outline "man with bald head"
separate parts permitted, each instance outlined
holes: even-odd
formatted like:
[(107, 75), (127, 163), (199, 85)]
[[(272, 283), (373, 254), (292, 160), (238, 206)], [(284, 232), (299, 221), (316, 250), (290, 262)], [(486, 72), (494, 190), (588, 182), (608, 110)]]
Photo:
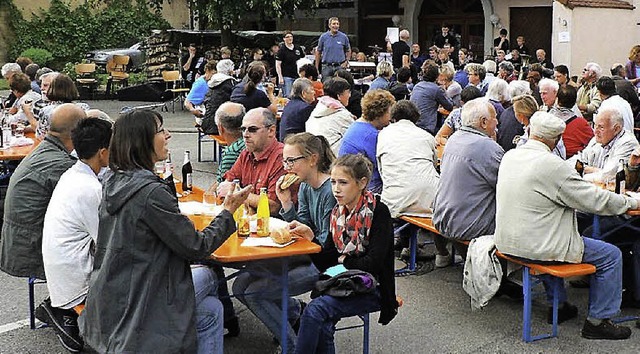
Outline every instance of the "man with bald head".
[[(3, 223), (0, 241), (0, 269), (13, 276), (20, 277), (34, 277), (40, 279), (45, 279), (42, 255), (42, 236), (44, 217), (52, 193), (62, 174), (78, 160), (70, 154), (74, 147), (71, 137), (71, 133), (81, 119), (85, 118), (85, 112), (74, 104), (63, 104), (53, 111), (50, 130), (43, 140), (18, 166), (10, 179), (4, 203)], [(40, 320), (43, 306), (51, 306), (46, 299), (35, 312)]]
[(402, 67), (409, 67), (410, 61), (411, 49), (407, 43), (410, 38), (409, 31), (405, 30), (401, 30), (399, 33), (399, 41), (396, 42), (390, 45), (392, 52), (392, 64), (395, 71), (396, 71)]

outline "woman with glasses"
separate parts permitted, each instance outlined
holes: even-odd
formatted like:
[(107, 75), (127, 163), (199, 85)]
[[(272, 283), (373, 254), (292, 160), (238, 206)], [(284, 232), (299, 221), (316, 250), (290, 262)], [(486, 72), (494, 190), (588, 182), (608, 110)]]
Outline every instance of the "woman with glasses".
[(285, 97), (289, 97), (291, 93), (292, 87), (295, 80), (298, 76), (297, 67), (296, 63), (298, 59), (303, 58), (305, 55), (301, 47), (293, 44), (293, 33), (288, 30), (284, 32), (284, 40), (275, 56), (275, 65), (279, 83), (283, 84)]
[(215, 296), (215, 274), (207, 267), (190, 267), (190, 261), (204, 260), (236, 230), (232, 212), (244, 201), (251, 190), (251, 186), (227, 195), (223, 205), (224, 209), (203, 231), (196, 231), (191, 221), (179, 211), (176, 195), (171, 186), (154, 173), (154, 164), (167, 158), (169, 133), (163, 126), (162, 116), (150, 110), (135, 110), (124, 114), (114, 124), (110, 149), (109, 167), (113, 172), (104, 181), (94, 265), (85, 307), (79, 321), (82, 335), (86, 344), (97, 352), (156, 352), (160, 348), (163, 352), (180, 353), (223, 353), (222, 305)]
[(305, 131), (305, 124), (315, 107), (315, 93), (312, 82), (308, 79), (304, 78), (298, 78), (293, 83), (292, 91), (290, 96), (291, 98), (288, 104), (284, 107), (280, 122), (279, 137), (279, 141), (283, 141), (287, 135), (299, 133)]

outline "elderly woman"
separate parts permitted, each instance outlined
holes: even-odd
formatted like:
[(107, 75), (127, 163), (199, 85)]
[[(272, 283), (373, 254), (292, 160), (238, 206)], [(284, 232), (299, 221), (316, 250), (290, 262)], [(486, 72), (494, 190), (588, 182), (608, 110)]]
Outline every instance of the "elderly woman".
[(460, 95), (462, 91), (462, 87), (455, 81), (453, 81), (454, 73), (448, 66), (445, 66), (440, 68), (440, 73), (438, 77), (438, 83), (445, 91), (448, 98), (450, 98), (453, 103), (454, 107), (460, 107)]
[(371, 84), (369, 90), (381, 89), (388, 90), (391, 84), (390, 80), (394, 72), (391, 62), (383, 61), (377, 65), (377, 76), (375, 80)]
[(282, 143), (287, 135), (305, 132), (305, 124), (315, 107), (315, 93), (312, 82), (308, 79), (304, 78), (298, 78), (293, 82), (291, 95), (289, 103), (284, 108), (280, 122), (279, 139)]
[(348, 128), (344, 135), (343, 141), (339, 151), (338, 156), (362, 153), (370, 160), (373, 165), (373, 174), (368, 187), (369, 190), (375, 193), (380, 193), (383, 187), (381, 178), (377, 166), (376, 151), (378, 132), (390, 124), (390, 112), (391, 108), (395, 102), (395, 98), (387, 90), (370, 90), (365, 95), (362, 100), (363, 115)]
[(487, 93), (488, 85), (483, 85), (485, 79), (487, 74), (486, 69), (483, 65), (475, 63), (469, 63), (465, 68), (466, 73), (467, 71), (469, 81), (469, 85), (476, 86), (481, 92), (483, 96)]
[(506, 81), (509, 83), (515, 80), (517, 80), (517, 76), (515, 75), (514, 70), (515, 69), (512, 63), (508, 61), (503, 61), (498, 64), (498, 77)]
[[(436, 142), (433, 136), (415, 125), (420, 117), (420, 113), (415, 105), (407, 100), (401, 100), (391, 109), (391, 119), (393, 123), (379, 133), (376, 154), (379, 172), (382, 179), (383, 187), (381, 199), (389, 207), (392, 218), (397, 218), (401, 215), (408, 215), (426, 217), (432, 217), (431, 205), (439, 182), (439, 175), (436, 169), (437, 156), (436, 149)], [(408, 247), (411, 233), (402, 231), (398, 247)]]
[(315, 135), (323, 135), (328, 141), (334, 154), (337, 154), (341, 146), (345, 132), (356, 119), (346, 108), (349, 102), (351, 92), (349, 83), (343, 78), (333, 77), (324, 84), (324, 91), (326, 95), (319, 98), (316, 106), (305, 125), (306, 131)]
[[(498, 118), (498, 124), (497, 143), (503, 148), (505, 152), (515, 148), (517, 141), (524, 133), (523, 125), (517, 120), (513, 105), (510, 105)], [(522, 95), (531, 95), (531, 90), (527, 81), (521, 80), (516, 80), (509, 83), (509, 91), (510, 97), (514, 97)]]
[(219, 132), (215, 120), (215, 114), (220, 105), (230, 100), (231, 94), (237, 81), (233, 78), (234, 64), (230, 59), (223, 59), (216, 64), (216, 72), (212, 75), (207, 84), (209, 89), (206, 94), (205, 105), (205, 114), (201, 124), (201, 128), (205, 134), (212, 134), (217, 135)]
[[(2, 66), (1, 71), (2, 77), (8, 81), (10, 80), (13, 75), (17, 73), (21, 73), (22, 71), (19, 64), (15, 63), (7, 63)], [(15, 95), (11, 92), (9, 96), (3, 104), (3, 108), (9, 108), (15, 103), (16, 99)]]
[(489, 85), (486, 96), (485, 96), (494, 107), (496, 111), (496, 116), (499, 117), (502, 113), (510, 104), (510, 100), (511, 98), (508, 91), (508, 83), (502, 79), (496, 78)]

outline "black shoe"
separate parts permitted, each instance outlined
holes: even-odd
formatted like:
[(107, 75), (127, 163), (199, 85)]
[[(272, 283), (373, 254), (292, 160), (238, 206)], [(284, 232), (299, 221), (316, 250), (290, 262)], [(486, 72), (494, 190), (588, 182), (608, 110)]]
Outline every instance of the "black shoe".
[(45, 307), (50, 307), (51, 305), (50, 298), (46, 298), (35, 310), (35, 318), (42, 322), (49, 325), (48, 321), (48, 317), (46, 312)]
[(298, 318), (294, 324), (293, 323), (292, 328), (296, 334), (297, 335), (299, 331), (300, 325), (301, 317), (307, 305), (307, 303), (301, 300), (300, 301), (301, 309), (300, 314)]
[(629, 338), (631, 334), (631, 329), (628, 327), (615, 324), (609, 319), (604, 319), (598, 326), (594, 325), (586, 319), (581, 332), (582, 337), (588, 339), (597, 339), (620, 340)]
[[(567, 302), (565, 302), (559, 306), (558, 311), (558, 324), (562, 323), (566, 321), (574, 318), (578, 316), (578, 311), (577, 307)], [(553, 321), (553, 307), (549, 307), (547, 315), (547, 323), (552, 325)]]
[(239, 324), (238, 317), (232, 317), (234, 318), (228, 320), (224, 322), (224, 327), (227, 331), (224, 335), (225, 339), (226, 338), (236, 337), (239, 336), (240, 330)]
[(77, 322), (78, 315), (76, 314), (74, 310), (66, 310), (50, 306), (50, 303), (43, 302), (44, 306), (43, 306), (47, 318), (47, 322), (56, 332), (60, 342), (68, 351), (76, 353), (80, 352), (83, 348), (84, 344), (82, 339), (79, 334), (79, 330)]
[(521, 300), (524, 298), (522, 286), (507, 280), (503, 280), (495, 296), (505, 295), (512, 299), (517, 300)]

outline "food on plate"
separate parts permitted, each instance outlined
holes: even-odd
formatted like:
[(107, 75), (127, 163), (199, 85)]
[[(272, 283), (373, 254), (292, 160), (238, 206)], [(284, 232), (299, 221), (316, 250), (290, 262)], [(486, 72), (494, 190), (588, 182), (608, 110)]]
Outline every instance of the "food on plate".
[(284, 190), (289, 188), (289, 187), (295, 183), (300, 179), (297, 175), (292, 173), (287, 173), (284, 177), (282, 182), (280, 186), (280, 188)]
[(292, 237), (289, 230), (286, 228), (280, 228), (273, 230), (270, 234), (270, 236), (275, 243), (280, 244), (285, 244), (291, 241)]

